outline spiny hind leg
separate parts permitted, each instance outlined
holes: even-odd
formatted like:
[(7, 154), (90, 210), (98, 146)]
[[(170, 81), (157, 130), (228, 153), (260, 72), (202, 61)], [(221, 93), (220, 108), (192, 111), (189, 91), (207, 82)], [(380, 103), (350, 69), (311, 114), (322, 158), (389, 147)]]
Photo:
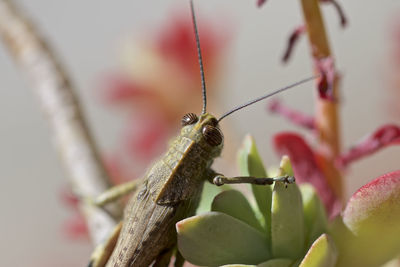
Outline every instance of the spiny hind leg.
[(90, 261), (88, 265), (88, 267), (104, 267), (109, 259), (115, 247), (120, 233), (122, 228), (122, 220), (114, 229), (106, 241), (96, 247), (91, 256)]
[(153, 267), (168, 267), (170, 262), (171, 257), (174, 251), (174, 247), (165, 249), (159, 254), (155, 260), (155, 261), (152, 266)]
[(185, 261), (185, 260), (179, 251), (178, 248), (176, 248), (175, 259), (174, 263), (174, 267), (182, 267)]
[(246, 183), (260, 185), (270, 185), (274, 183), (275, 182), (281, 182), (286, 184), (290, 184), (295, 182), (295, 180), (293, 176), (281, 176), (275, 177), (261, 178), (249, 176), (230, 177), (226, 177), (222, 175), (217, 175), (212, 180), (215, 185), (220, 186), (226, 184), (239, 184)]
[(98, 196), (94, 198), (89, 200), (92, 204), (101, 207), (107, 204), (115, 201), (137, 190), (137, 189), (142, 182), (144, 180), (140, 179), (135, 179), (135, 180), (112, 187)]
[(175, 253), (174, 267), (182, 267), (185, 261), (185, 260), (181, 254), (180, 253), (177, 247), (176, 246), (172, 248), (171, 248), (160, 253), (152, 266), (153, 267), (166, 267), (170, 265), (170, 260), (173, 253), (174, 251)]
[(219, 174), (212, 170), (210, 170), (208, 176), (208, 180), (212, 183), (218, 186), (221, 186), (225, 184), (239, 184), (246, 183), (260, 185), (270, 185), (274, 183), (275, 182), (281, 182), (285, 184), (290, 184), (295, 183), (295, 178), (292, 176), (285, 175), (283, 176), (259, 178), (259, 177), (248, 176), (228, 177), (225, 176), (221, 174)]

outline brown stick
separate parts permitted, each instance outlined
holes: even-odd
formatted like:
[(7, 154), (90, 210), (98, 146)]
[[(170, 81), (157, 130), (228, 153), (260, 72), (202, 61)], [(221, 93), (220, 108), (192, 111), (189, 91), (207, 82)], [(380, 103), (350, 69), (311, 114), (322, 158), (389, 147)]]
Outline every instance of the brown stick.
[[(48, 46), (29, 20), (23, 16), (10, 0), (0, 0), (0, 33), (5, 45), (9, 50), (20, 67), (29, 77), (36, 90), (42, 108), (49, 122), (54, 135), (55, 143), (60, 153), (62, 161), (74, 190), (84, 197), (96, 196), (105, 191), (110, 185), (108, 176), (101, 162), (94, 143), (85, 122), (77, 97), (69, 80), (63, 68), (56, 58), (54, 53)], [(81, 201), (80, 210), (85, 216), (93, 243), (97, 244), (105, 239), (108, 234), (116, 224), (115, 220), (111, 214), (119, 215), (121, 210), (119, 206), (115, 205), (107, 212), (88, 203)]]
[[(321, 98), (322, 97), (317, 96), (316, 116), (315, 116), (317, 131), (319, 134), (319, 142), (324, 156), (323, 163), (329, 171), (329, 182), (337, 195), (343, 200), (343, 195), (342, 178), (339, 172), (333, 164), (340, 151), (340, 136), (338, 112), (339, 78), (336, 76), (333, 86), (333, 91), (334, 101)], [(322, 59), (332, 57), (326, 32), (319, 5), (319, 0), (301, 0), (302, 7), (309, 41), (313, 58), (315, 63), (315, 71), (319, 72), (317, 63)]]

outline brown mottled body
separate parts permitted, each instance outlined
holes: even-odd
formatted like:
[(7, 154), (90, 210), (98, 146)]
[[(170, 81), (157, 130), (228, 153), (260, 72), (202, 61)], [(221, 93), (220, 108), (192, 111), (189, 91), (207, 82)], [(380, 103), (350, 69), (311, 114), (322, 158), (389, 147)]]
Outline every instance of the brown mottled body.
[(202, 131), (206, 125), (217, 127), (215, 118), (208, 114), (203, 114), (197, 123), (183, 127), (180, 134), (171, 144), (166, 154), (156, 162), (148, 172), (141, 188), (130, 200), (125, 210), (123, 226), (116, 245), (106, 267), (150, 266), (159, 255), (174, 247), (176, 243), (176, 233), (175, 224), (180, 220), (194, 214), (200, 198), (204, 182), (215, 174), (210, 168), (214, 158), (220, 154), (222, 147), (222, 143), (216, 146), (210, 144), (205, 141)]
[(123, 228), (116, 246), (110, 259), (106, 266), (149, 266), (160, 254), (169, 249), (173, 248), (176, 242), (175, 223), (180, 219), (187, 216), (186, 212), (193, 213), (194, 204), (191, 200), (183, 201), (175, 205), (157, 205), (149, 196), (149, 191), (144, 188), (143, 194), (139, 194), (131, 200), (127, 210), (132, 213), (124, 222)]

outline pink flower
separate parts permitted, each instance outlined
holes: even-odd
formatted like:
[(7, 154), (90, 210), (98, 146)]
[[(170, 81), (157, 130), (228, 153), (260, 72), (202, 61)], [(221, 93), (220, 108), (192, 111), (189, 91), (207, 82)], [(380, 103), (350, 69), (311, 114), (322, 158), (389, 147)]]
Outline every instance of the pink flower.
[(89, 236), (88, 228), (86, 224), (85, 220), (83, 216), (79, 211), (78, 207), (79, 203), (79, 199), (69, 190), (64, 187), (60, 193), (61, 201), (67, 206), (71, 208), (73, 212), (73, 216), (64, 223), (62, 232), (64, 233), (66, 237), (74, 240), (83, 239), (88, 240)]
[[(132, 179), (134, 175), (142, 173), (155, 157), (160, 155), (164, 151), (169, 139), (178, 132), (181, 117), (186, 113), (191, 112), (198, 113), (201, 109), (201, 87), (200, 72), (193, 26), (189, 14), (176, 13), (159, 29), (155, 31), (146, 38), (127, 44), (123, 54), (124, 62), (124, 68), (118, 71), (118, 74), (106, 75), (103, 91), (103, 95), (107, 103), (124, 108), (126, 112), (126, 124), (120, 147), (113, 154), (114, 168), (118, 165), (120, 178)], [(210, 22), (198, 21), (198, 25), (207, 86), (207, 94), (212, 106), (215, 83), (218, 77), (218, 68), (223, 51), (228, 42), (228, 36), (221, 27), (216, 27)], [(120, 161), (116, 165), (115, 161)]]

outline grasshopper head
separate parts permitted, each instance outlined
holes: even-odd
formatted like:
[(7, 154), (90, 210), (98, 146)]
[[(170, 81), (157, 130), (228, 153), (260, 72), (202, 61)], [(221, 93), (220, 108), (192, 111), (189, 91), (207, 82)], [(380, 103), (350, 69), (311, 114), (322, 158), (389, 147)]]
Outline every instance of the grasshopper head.
[(222, 149), (223, 145), (223, 135), (219, 127), (217, 119), (212, 115), (208, 113), (203, 114), (199, 117), (193, 113), (188, 113), (183, 116), (182, 121), (182, 127), (181, 134), (206, 147), (211, 150), (213, 155), (219, 155)]

